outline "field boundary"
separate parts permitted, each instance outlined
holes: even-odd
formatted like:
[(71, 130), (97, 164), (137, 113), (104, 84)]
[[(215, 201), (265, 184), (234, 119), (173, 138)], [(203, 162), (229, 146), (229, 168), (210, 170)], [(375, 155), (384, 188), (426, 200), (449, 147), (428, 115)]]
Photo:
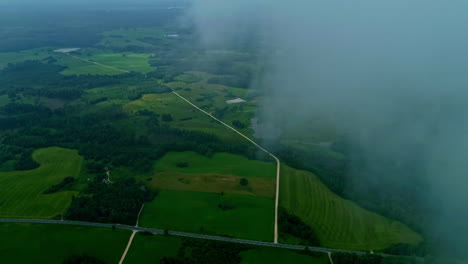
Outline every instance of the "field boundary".
[(274, 243), (278, 243), (278, 218), (279, 196), (280, 173), (280, 162), (278, 158), (270, 152), (251, 139), (240, 132), (231, 126), (230, 126), (206, 111), (197, 106), (184, 97), (178, 93), (174, 91), (171, 92), (198, 110), (202, 112), (221, 124), (230, 129), (244, 138), (261, 150), (266, 153), (270, 156), (275, 160), (277, 165), (276, 182), (275, 208), (274, 234)]

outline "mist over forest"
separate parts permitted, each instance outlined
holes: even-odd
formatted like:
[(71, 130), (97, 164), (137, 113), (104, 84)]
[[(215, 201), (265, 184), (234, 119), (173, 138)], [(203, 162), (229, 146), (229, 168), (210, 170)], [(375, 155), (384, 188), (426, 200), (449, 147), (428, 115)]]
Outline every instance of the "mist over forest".
[(467, 52), (468, 34), (465, 29), (468, 4), (463, 1), (368, 1), (219, 1), (202, 0), (193, 2), (192, 15), (205, 45), (221, 45), (251, 36), (264, 62), (252, 81), (251, 89), (261, 89), (269, 99), (264, 101), (257, 114), (265, 128), (261, 133), (270, 143), (279, 137), (288, 137), (288, 130), (308, 130), (314, 123), (326, 121), (336, 133), (347, 155), (344, 193), (351, 193), (365, 204), (365, 199), (398, 200), (400, 204), (406, 204), (407, 214), (414, 214), (413, 224), (431, 236), (435, 251), (442, 250), (463, 252), (468, 236), (466, 224), (468, 195), (466, 191), (468, 172), (468, 130), (466, 101), (468, 97)]

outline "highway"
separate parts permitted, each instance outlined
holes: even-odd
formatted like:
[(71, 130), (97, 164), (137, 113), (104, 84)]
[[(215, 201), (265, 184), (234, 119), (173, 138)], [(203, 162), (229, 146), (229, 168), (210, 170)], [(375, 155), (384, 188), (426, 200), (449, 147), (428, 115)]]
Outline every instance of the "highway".
[[(147, 228), (143, 227), (118, 224), (112, 224), (89, 222), (62, 220), (31, 219), (0, 219), (0, 223), (26, 223), (49, 224), (59, 224), (66, 225), (83, 226), (107, 228), (113, 228), (132, 231), (132, 233), (141, 232), (147, 232), (162, 235), (164, 234), (164, 230), (160, 229)], [(201, 239), (219, 241), (243, 244), (247, 245), (260, 246), (280, 248), (296, 250), (305, 250), (305, 246), (286, 244), (241, 239), (219, 236), (208, 235), (175, 231), (167, 231), (169, 235)], [(309, 250), (313, 252), (332, 253), (352, 253), (360, 255), (366, 254), (366, 252), (335, 249), (316, 247), (308, 247)]]

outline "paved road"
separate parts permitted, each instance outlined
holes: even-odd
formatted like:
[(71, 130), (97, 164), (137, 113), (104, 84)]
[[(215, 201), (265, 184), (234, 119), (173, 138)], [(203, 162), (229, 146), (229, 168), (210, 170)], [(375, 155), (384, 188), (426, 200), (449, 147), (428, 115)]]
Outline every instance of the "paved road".
[(112, 69), (126, 73), (130, 73), (130, 71), (125, 70), (121, 69), (106, 65), (100, 63), (85, 59), (72, 55), (69, 53), (64, 53), (66, 54), (78, 60), (79, 60), (93, 64), (108, 68)]
[(275, 160), (277, 165), (276, 180), (276, 185), (275, 208), (274, 231), (274, 243), (278, 243), (278, 218), (279, 196), (280, 174), (280, 162), (278, 158), (270, 152), (262, 147), (257, 143), (234, 128), (225, 123), (204, 110), (200, 108), (178, 93), (173, 91), (174, 94), (198, 110), (202, 112), (221, 124), (230, 129), (244, 138), (261, 150), (266, 153), (270, 156)]
[[(164, 230), (160, 229), (147, 228), (135, 226), (116, 224), (109, 224), (88, 222), (61, 220), (31, 219), (0, 219), (0, 223), (27, 223), (50, 224), (57, 224), (68, 225), (83, 226), (107, 228), (113, 228), (134, 231), (134, 233), (141, 231), (142, 232), (147, 232), (155, 234), (164, 234)], [(201, 239), (220, 241), (244, 244), (248, 245), (272, 247), (299, 250), (305, 250), (305, 246), (285, 244), (276, 243), (241, 239), (232, 238), (220, 236), (216, 236), (192, 233), (173, 231), (168, 231), (168, 235)], [(334, 249), (318, 247), (309, 247), (309, 250), (314, 252), (331, 253), (352, 253), (360, 255), (366, 254), (365, 252)]]

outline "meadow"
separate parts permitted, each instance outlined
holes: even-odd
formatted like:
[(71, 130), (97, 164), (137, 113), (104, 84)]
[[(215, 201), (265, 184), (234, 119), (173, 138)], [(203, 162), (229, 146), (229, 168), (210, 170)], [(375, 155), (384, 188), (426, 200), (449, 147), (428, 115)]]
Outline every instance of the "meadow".
[[(242, 156), (228, 153), (216, 153), (211, 157), (203, 156), (194, 152), (170, 152), (160, 159), (155, 164), (155, 172), (171, 172), (190, 173), (194, 174), (205, 173), (235, 175), (241, 177), (263, 177), (272, 178), (276, 177), (276, 164), (272, 162), (267, 162), (254, 160), (250, 160)], [(181, 162), (187, 162), (187, 167), (178, 167), (177, 164)]]
[(353, 202), (342, 198), (332, 192), (312, 173), (293, 169), (283, 164), (281, 172), (280, 203), (287, 211), (296, 215), (313, 228), (324, 247), (358, 250), (381, 250), (393, 244), (404, 243), (415, 245), (422, 241), (422, 237), (400, 222), (394, 221), (362, 208)]
[[(120, 69), (129, 71), (133, 71), (145, 73), (154, 70), (149, 64), (148, 61), (150, 54), (120, 53), (99, 53), (89, 56), (85, 55), (81, 55), (77, 57)], [(65, 74), (63, 75), (98, 74), (108, 75), (121, 74), (124, 72), (118, 70), (91, 63), (74, 58), (65, 54), (58, 54), (59, 62), (57, 63), (69, 67), (60, 73)]]
[[(146, 204), (140, 218), (140, 226), (209, 234), (224, 235), (240, 238), (270, 241), (273, 239), (273, 227), (274, 203), (273, 199), (269, 199), (245, 195), (229, 194), (221, 194), (200, 192), (161, 190), (157, 198), (153, 201)], [(221, 209), (220, 205), (226, 206), (225, 210)]]
[[(182, 244), (182, 238), (171, 236), (152, 236), (137, 234), (134, 239), (133, 243), (129, 252), (127, 255), (125, 262), (131, 264), (159, 263), (159, 260), (164, 257), (177, 257), (179, 249)], [(255, 247), (249, 250), (243, 251), (240, 254), (242, 259), (241, 264), (269, 264), (282, 263), (307, 264), (328, 264), (329, 262), (328, 257), (324, 254), (321, 256), (311, 256), (303, 254), (300, 252), (277, 248)]]
[(45, 48), (41, 48), (39, 49), (33, 49), (14, 52), (1, 52), (0, 55), (0, 70), (4, 68), (8, 63), (15, 63), (22, 62), (28, 60), (42, 60), (46, 58), (51, 55), (52, 51), (52, 49)]
[(0, 223), (0, 263), (41, 263), (58, 264), (62, 263), (65, 258), (71, 255), (85, 255), (97, 258), (108, 263), (117, 263), (119, 260), (129, 238), (130, 231), (124, 230), (114, 230), (107, 228), (98, 228), (45, 224), (20, 224)]
[(29, 171), (22, 171), (0, 172), (0, 186), (2, 186), (2, 192), (0, 192), (0, 217), (9, 218), (50, 218), (62, 214), (70, 204), (72, 196), (78, 193), (75, 191), (65, 191), (48, 194), (43, 194), (44, 191), (53, 185), (61, 182), (65, 177), (69, 176), (77, 178), (82, 168), (83, 158), (79, 156), (77, 151), (54, 147), (36, 150), (33, 154), (33, 159), (40, 164), (40, 167)]

